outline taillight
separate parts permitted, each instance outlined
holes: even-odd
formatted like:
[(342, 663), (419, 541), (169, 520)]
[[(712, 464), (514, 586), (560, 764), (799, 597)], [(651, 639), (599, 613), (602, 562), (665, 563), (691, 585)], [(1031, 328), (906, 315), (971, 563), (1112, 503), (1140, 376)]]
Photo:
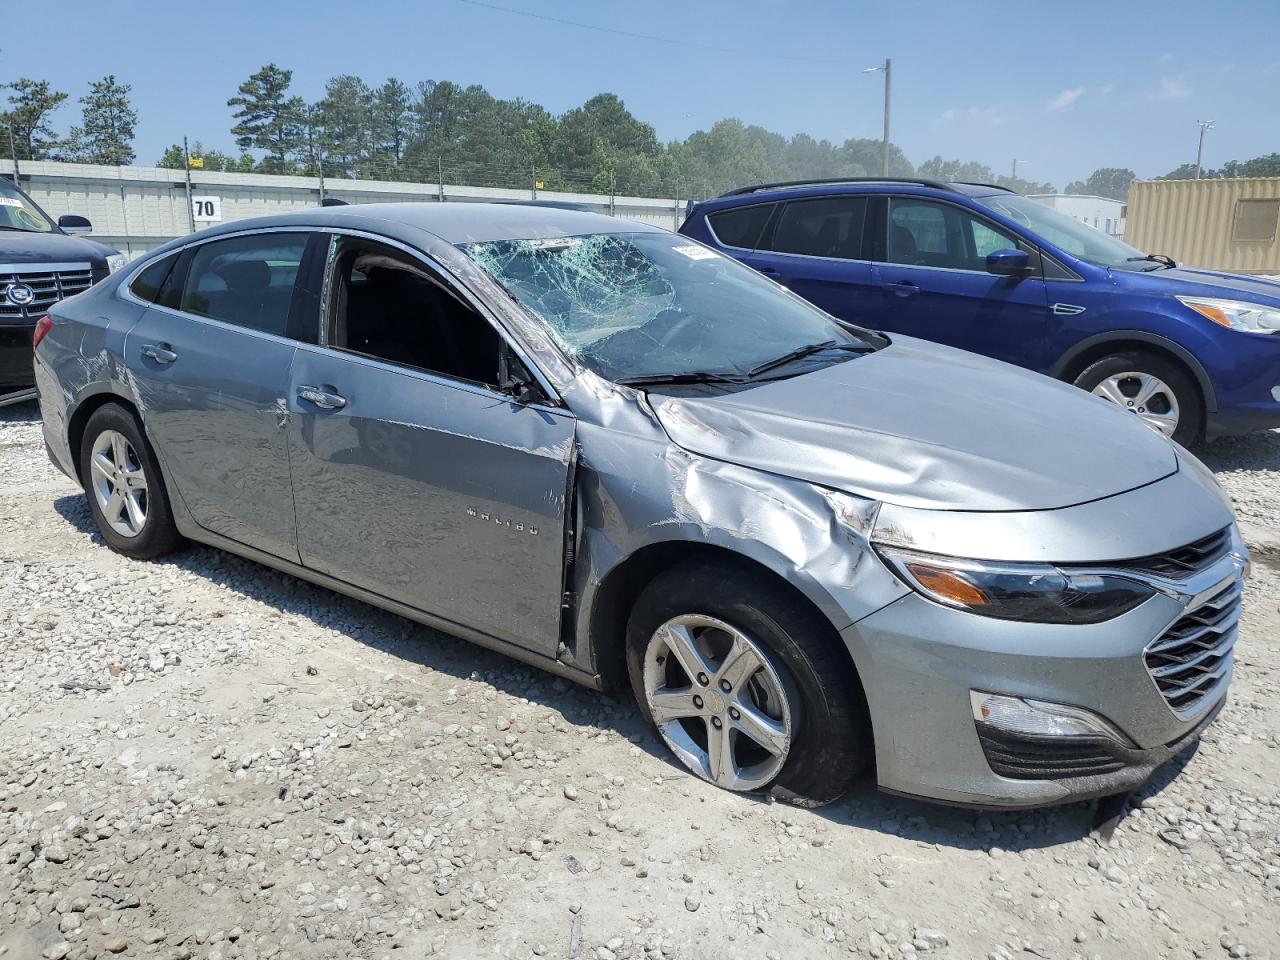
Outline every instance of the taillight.
[(45, 315), (38, 320), (35, 326), (33, 334), (33, 349), (38, 348), (41, 342), (50, 331), (54, 323), (53, 318), (49, 315)]

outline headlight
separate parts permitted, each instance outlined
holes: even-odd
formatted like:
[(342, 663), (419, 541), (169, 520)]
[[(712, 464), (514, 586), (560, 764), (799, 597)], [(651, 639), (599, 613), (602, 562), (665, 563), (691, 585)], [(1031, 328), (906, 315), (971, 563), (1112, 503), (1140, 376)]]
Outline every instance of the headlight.
[(1243, 332), (1271, 334), (1280, 332), (1280, 310), (1255, 303), (1213, 298), (1178, 296), (1179, 301), (1219, 325)]
[(128, 262), (127, 256), (118, 253), (110, 255), (106, 258), (109, 273), (113, 273), (123, 268)]
[(1117, 576), (1073, 571), (1048, 564), (993, 563), (956, 559), (878, 546), (878, 552), (908, 585), (928, 598), (948, 606), (999, 619), (1047, 623), (1090, 624), (1112, 619), (1138, 606), (1156, 592), (1151, 587)]

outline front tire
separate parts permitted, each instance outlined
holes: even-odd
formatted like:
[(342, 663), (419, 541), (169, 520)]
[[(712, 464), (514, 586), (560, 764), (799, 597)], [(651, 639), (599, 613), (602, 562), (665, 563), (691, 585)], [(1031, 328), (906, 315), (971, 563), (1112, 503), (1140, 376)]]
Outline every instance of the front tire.
[(1131, 351), (1108, 356), (1088, 366), (1075, 380), (1075, 385), (1132, 412), (1158, 432), (1185, 446), (1199, 442), (1203, 436), (1205, 412), (1200, 390), (1191, 375), (1179, 364), (1162, 356), (1142, 351)]
[(90, 416), (82, 438), (80, 454), (80, 475), (91, 511), (102, 537), (113, 550), (135, 559), (152, 559), (170, 552), (182, 541), (173, 520), (168, 497), (155, 456), (136, 418), (119, 404), (107, 403)]
[(627, 639), (628, 673), (641, 712), (684, 766), (703, 779), (733, 791), (771, 791), (780, 799), (816, 806), (839, 798), (873, 759), (865, 703), (853, 666), (830, 626), (802, 598), (762, 573), (734, 565), (695, 563), (681, 565), (656, 577), (641, 593), (630, 616)]

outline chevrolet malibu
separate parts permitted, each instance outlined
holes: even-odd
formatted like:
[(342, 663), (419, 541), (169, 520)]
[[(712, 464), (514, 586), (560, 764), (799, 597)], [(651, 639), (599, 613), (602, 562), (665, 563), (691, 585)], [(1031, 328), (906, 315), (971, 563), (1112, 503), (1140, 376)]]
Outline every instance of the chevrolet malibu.
[(981, 806), (1032, 806), (1129, 791), (1197, 737), (1224, 704), (1248, 558), (1224, 495), (1197, 459), (1108, 402), (996, 360), (843, 324), (734, 260), (672, 232), (575, 210), (483, 204), (389, 204), (319, 209), (226, 225), (172, 242), (54, 310), (37, 325), (35, 357), (45, 440), (54, 464), (82, 485), (104, 542), (130, 558), (158, 558), (186, 539), (207, 543), (377, 605), (593, 687), (627, 686), (677, 761), (698, 777), (732, 791), (766, 791), (800, 804), (832, 801), (871, 766), (883, 790)]

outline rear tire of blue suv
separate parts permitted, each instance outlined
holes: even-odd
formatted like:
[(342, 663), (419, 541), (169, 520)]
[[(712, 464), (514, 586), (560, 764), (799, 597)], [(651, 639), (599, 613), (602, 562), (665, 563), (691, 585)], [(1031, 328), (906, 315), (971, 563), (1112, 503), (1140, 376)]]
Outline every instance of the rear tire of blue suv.
[[(1204, 435), (1205, 411), (1202, 394), (1192, 375), (1175, 361), (1152, 352), (1131, 350), (1107, 356), (1091, 364), (1075, 378), (1075, 385), (1135, 413), (1155, 429), (1179, 443), (1188, 447), (1201, 441)], [(1171, 414), (1177, 419), (1171, 432), (1166, 428)], [(1144, 402), (1153, 402), (1150, 410)]]

